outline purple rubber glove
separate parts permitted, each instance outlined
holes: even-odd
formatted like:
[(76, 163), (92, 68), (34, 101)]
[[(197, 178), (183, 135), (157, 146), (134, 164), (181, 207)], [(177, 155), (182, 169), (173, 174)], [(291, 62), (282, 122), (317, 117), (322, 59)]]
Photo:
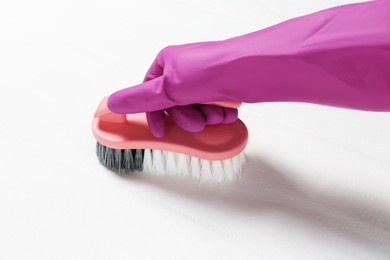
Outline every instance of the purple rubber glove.
[(222, 41), (196, 43), (166, 47), (158, 55), (146, 75), (145, 82), (139, 85), (121, 90), (111, 95), (108, 102), (109, 109), (116, 113), (128, 113), (147, 112), (148, 123), (154, 136), (163, 136), (165, 132), (165, 123), (164, 110), (168, 112), (178, 125), (189, 131), (200, 131), (205, 125), (224, 122), (229, 123), (236, 119), (238, 112), (234, 109), (224, 109), (220, 107), (199, 104), (212, 101), (235, 100), (252, 103), (257, 102), (284, 101), (305, 102), (356, 109), (379, 111), (390, 111), (390, 1), (382, 0), (370, 2), (346, 5), (299, 17), (253, 33)]

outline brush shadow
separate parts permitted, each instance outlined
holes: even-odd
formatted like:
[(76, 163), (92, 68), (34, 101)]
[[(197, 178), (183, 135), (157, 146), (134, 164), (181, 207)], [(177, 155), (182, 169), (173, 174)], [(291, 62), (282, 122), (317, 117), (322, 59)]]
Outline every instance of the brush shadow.
[(368, 203), (364, 201), (330, 194), (324, 194), (292, 180), (274, 169), (259, 157), (255, 156), (247, 156), (247, 161), (241, 179), (231, 185), (223, 186), (200, 185), (190, 180), (170, 177), (160, 177), (139, 175), (122, 177), (128, 181), (146, 183), (164, 191), (201, 203), (208, 204), (214, 208), (229, 211), (233, 210), (250, 212), (254, 214), (260, 214), (265, 211), (277, 211), (299, 219), (322, 230), (327, 230), (334, 234), (350, 240), (375, 251), (383, 253), (390, 257), (390, 207), (384, 208), (377, 206), (372, 202)]

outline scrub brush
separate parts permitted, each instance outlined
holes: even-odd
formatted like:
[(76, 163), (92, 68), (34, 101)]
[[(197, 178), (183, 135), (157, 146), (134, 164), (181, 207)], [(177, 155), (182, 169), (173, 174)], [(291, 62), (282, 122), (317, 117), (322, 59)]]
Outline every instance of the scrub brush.
[(96, 151), (99, 162), (107, 168), (121, 174), (142, 172), (147, 174), (189, 177), (200, 182), (204, 182), (221, 184), (234, 181), (239, 175), (245, 160), (244, 150), (248, 139), (248, 130), (242, 121), (238, 119), (231, 124), (208, 125), (201, 132), (191, 133), (183, 130), (174, 123), (171, 118), (167, 115), (166, 135), (161, 138), (156, 138), (149, 132), (145, 113), (124, 115), (112, 113), (107, 107), (107, 96), (101, 102), (94, 116), (92, 127), (93, 133), (97, 141)]

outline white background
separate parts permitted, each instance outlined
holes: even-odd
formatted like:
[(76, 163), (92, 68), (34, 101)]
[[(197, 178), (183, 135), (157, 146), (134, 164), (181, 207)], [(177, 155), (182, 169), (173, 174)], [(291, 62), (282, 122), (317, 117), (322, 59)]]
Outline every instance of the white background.
[(251, 32), (290, 18), (351, 1), (341, 0), (311, 1), (211, 0), (81, 1), (26, 1), (0, 0), (0, 225), (0, 259), (390, 259), (390, 114), (347, 110), (308, 104), (274, 103), (243, 105), (239, 115), (249, 128), (250, 138), (247, 149), (248, 161), (241, 180), (227, 187), (212, 187), (181, 179), (138, 176), (127, 178), (119, 177), (98, 164), (95, 154), (95, 141), (92, 136), (90, 126), (94, 110), (102, 97), (118, 89), (138, 84), (158, 51), (166, 45), (223, 39)]

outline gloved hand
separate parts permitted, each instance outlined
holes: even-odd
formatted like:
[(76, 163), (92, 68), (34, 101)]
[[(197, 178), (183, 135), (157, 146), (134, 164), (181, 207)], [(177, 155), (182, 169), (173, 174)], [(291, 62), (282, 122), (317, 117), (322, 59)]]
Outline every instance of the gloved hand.
[(212, 102), (237, 99), (235, 95), (229, 95), (227, 87), (217, 82), (211, 82), (217, 79), (211, 75), (212, 63), (217, 65), (216, 56), (224, 57), (223, 48), (216, 46), (217, 42), (205, 42), (166, 47), (160, 51), (145, 76), (144, 83), (136, 86), (119, 91), (110, 96), (108, 106), (111, 111), (117, 113), (128, 113), (147, 112), (147, 120), (152, 133), (157, 137), (163, 136), (165, 132), (165, 118), (164, 109), (168, 112), (177, 125), (186, 130), (196, 132), (202, 130), (206, 124), (233, 123), (237, 118), (239, 103), (234, 106), (228, 102), (229, 107), (219, 106), (224, 102)]
[(148, 122), (154, 136), (164, 136), (165, 109), (179, 126), (190, 131), (199, 131), (207, 124), (234, 122), (237, 116), (237, 110), (208, 105), (201, 105), (201, 103), (228, 100), (235, 100), (251, 103), (255, 102), (286, 101), (305, 102), (349, 108), (378, 111), (390, 111), (390, 1), (382, 0), (370, 2), (347, 5), (329, 9), (309, 15), (293, 19), (253, 33), (221, 41), (195, 43), (168, 47), (160, 52), (145, 76), (145, 82), (139, 85), (121, 90), (111, 95), (108, 101), (108, 108), (115, 113), (127, 113), (148, 112)]

